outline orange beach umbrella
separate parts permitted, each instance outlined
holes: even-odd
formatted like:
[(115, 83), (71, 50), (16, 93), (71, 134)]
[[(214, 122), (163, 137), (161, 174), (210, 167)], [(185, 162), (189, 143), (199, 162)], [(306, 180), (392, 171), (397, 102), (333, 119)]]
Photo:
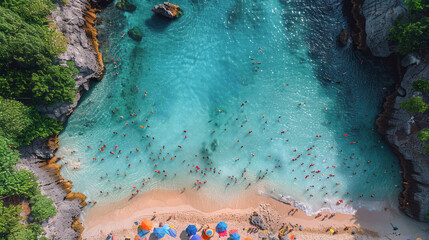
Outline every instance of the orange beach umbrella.
[(153, 224), (152, 221), (148, 220), (149, 219), (144, 219), (141, 223), (141, 227), (143, 230), (148, 231), (152, 229), (153, 228)]

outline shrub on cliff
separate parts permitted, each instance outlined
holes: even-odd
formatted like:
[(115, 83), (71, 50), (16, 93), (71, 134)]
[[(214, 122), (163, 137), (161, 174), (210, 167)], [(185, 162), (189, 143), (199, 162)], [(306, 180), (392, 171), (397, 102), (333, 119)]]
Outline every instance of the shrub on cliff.
[(44, 232), (40, 225), (33, 223), (26, 226), (20, 223), (23, 218), (19, 215), (21, 211), (20, 207), (15, 206), (11, 205), (6, 207), (2, 201), (0, 202), (0, 239), (15, 240), (36, 240)]
[(429, 141), (429, 129), (425, 129), (420, 131), (419, 131), (418, 135), (418, 139), (424, 142)]
[(7, 141), (4, 137), (0, 136), (0, 198), (5, 197), (17, 195), (21, 195), (26, 197), (30, 197), (34, 195), (37, 191), (38, 184), (37, 183), (34, 174), (23, 169), (18, 171), (14, 165), (19, 161), (19, 155), (17, 151), (12, 148), (7, 144)]
[(428, 92), (429, 92), (429, 82), (428, 80), (424, 80), (420, 78), (421, 79), (419, 79), (411, 84), (413, 88), (414, 91), (419, 91), (423, 93)]
[(404, 55), (410, 52), (417, 50), (423, 40), (423, 35), (427, 28), (428, 27), (420, 22), (413, 23), (400, 23), (392, 27), (388, 39), (398, 43), (398, 47), (397, 49), (399, 53)]
[(0, 96), (0, 135), (4, 137), (8, 140), (8, 145), (12, 145), (16, 147), (23, 145), (27, 145), (36, 138), (45, 138), (55, 134), (62, 130), (62, 124), (55, 119), (40, 115), (34, 107), (26, 106), (20, 102), (14, 100), (4, 99)]
[(422, 50), (426, 51), (427, 47), (429, 47), (429, 0), (405, 0), (409, 11), (407, 15), (403, 16), (398, 19), (396, 24), (391, 28), (390, 33), (388, 39), (396, 44), (397, 44), (397, 50), (400, 54), (404, 55), (410, 52), (418, 50)]
[(7, 207), (2, 203), (4, 202), (0, 201), (0, 239), (7, 239), (7, 237), (10, 233), (12, 229), (12, 228), (19, 224), (20, 219), (19, 214), (21, 211), (19, 207), (11, 206)]
[(51, 204), (53, 204), (53, 200), (48, 198), (44, 195), (38, 194), (32, 198), (30, 202), (31, 206), (31, 215), (36, 221), (41, 222), (50, 217), (52, 217), (56, 215), (56, 208)]
[(411, 114), (420, 113), (424, 113), (429, 107), (429, 105), (425, 103), (421, 97), (414, 97), (402, 102), (400, 102), (400, 106), (405, 110)]

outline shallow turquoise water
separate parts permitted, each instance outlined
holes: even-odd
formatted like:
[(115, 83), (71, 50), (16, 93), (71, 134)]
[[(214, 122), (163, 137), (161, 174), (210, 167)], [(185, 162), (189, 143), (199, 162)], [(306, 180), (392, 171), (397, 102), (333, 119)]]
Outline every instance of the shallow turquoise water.
[[(139, 190), (140, 194), (151, 189), (193, 189), (220, 201), (239, 195), (243, 191), (275, 192), (305, 203), (309, 213), (327, 206), (334, 206), (337, 200), (353, 200), (353, 208), (397, 196), (400, 189), (394, 187), (400, 180), (398, 161), (375, 130), (375, 119), (380, 111), (383, 99), (389, 92), (383, 88), (394, 84), (387, 70), (378, 62), (364, 57), (350, 48), (338, 48), (335, 37), (346, 24), (341, 13), (341, 6), (335, 1), (249, 1), (245, 0), (223, 1), (192, 0), (179, 2), (185, 13), (182, 18), (171, 21), (154, 16), (150, 10), (158, 1), (135, 1), (138, 8), (135, 13), (123, 13), (112, 7), (102, 13), (103, 23), (99, 28), (106, 60), (106, 76), (83, 99), (59, 137), (60, 148), (56, 156), (63, 156), (62, 176), (73, 181), (73, 191), (82, 192), (91, 200), (102, 204), (122, 199)], [(127, 37), (121, 39), (122, 33), (138, 25), (144, 32), (143, 42), (137, 43)]]

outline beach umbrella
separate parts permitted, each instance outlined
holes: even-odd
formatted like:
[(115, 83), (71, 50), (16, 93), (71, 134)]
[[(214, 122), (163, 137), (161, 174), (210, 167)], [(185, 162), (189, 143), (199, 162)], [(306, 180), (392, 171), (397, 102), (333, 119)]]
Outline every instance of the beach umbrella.
[(200, 236), (198, 235), (192, 235), (190, 238), (190, 240), (202, 240)]
[(194, 225), (189, 225), (186, 229), (187, 234), (191, 236), (196, 234), (197, 230), (196, 226)]
[(248, 238), (243, 239), (246, 240), (251, 240), (253, 239), (246, 237)]
[(219, 222), (216, 227), (216, 232), (218, 232), (218, 233), (226, 231), (227, 227), (227, 224), (226, 223), (222, 221), (223, 222)]
[(165, 236), (165, 235), (167, 232), (167, 230), (166, 229), (161, 227), (162, 228), (156, 228), (153, 230), (153, 234), (159, 239), (160, 239)]
[(294, 234), (289, 233), (287, 236), (288, 236), (290, 240), (294, 240), (295, 238)]
[(140, 225), (142, 229), (148, 231), (152, 229), (153, 228), (153, 224), (152, 221), (148, 220), (149, 219), (144, 219), (141, 223), (141, 225)]
[(240, 235), (238, 233), (234, 233), (232, 234), (231, 234), (229, 239), (232, 240), (240, 240)]
[(141, 236), (137, 235), (136, 235), (134, 239), (135, 240), (143, 240), (143, 238)]

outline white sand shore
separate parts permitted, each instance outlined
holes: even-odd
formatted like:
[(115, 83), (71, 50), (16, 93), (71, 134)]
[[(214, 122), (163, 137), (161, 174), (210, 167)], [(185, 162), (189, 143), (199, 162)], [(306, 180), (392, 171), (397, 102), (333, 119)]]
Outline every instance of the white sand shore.
[[(90, 209), (84, 220), (84, 226), (83, 239), (92, 240), (105, 239), (108, 233), (113, 233), (116, 239), (123, 239), (128, 236), (133, 238), (137, 233), (137, 226), (133, 222), (139, 222), (145, 218), (152, 219), (155, 215), (154, 224), (157, 225), (161, 222), (167, 222), (176, 227), (178, 234), (177, 238), (188, 239), (183, 232), (188, 224), (193, 224), (200, 228), (204, 225), (208, 225), (214, 228), (219, 221), (225, 221), (228, 225), (228, 230), (237, 230), (242, 237), (249, 237), (256, 240), (260, 232), (256, 233), (249, 233), (244, 230), (250, 228), (249, 217), (253, 212), (257, 212), (267, 226), (269, 231), (277, 235), (283, 224), (289, 225), (289, 229), (294, 226), (293, 232), (297, 239), (391, 239), (415, 239), (419, 237), (423, 239), (429, 239), (429, 225), (416, 222), (402, 215), (398, 210), (386, 209), (381, 212), (372, 212), (366, 209), (359, 209), (355, 214), (351, 215), (337, 213), (334, 217), (322, 220), (325, 215), (331, 215), (327, 212), (320, 217), (310, 216), (299, 210), (294, 215), (288, 213), (294, 208), (271, 198), (265, 197), (252, 193), (233, 200), (223, 205), (210, 200), (193, 191), (187, 191), (183, 193), (176, 191), (154, 190), (136, 197), (130, 200), (126, 198), (119, 202), (103, 206), (95, 206)], [(333, 235), (326, 230), (330, 228), (337, 230), (337, 234)], [(398, 228), (397, 232), (392, 230), (391, 221)], [(344, 230), (345, 226), (349, 226), (349, 230)], [(212, 239), (220, 239), (217, 235)], [(297, 226), (302, 226), (302, 232)], [(172, 238), (167, 236), (162, 239)], [(353, 230), (356, 234), (352, 235)]]

